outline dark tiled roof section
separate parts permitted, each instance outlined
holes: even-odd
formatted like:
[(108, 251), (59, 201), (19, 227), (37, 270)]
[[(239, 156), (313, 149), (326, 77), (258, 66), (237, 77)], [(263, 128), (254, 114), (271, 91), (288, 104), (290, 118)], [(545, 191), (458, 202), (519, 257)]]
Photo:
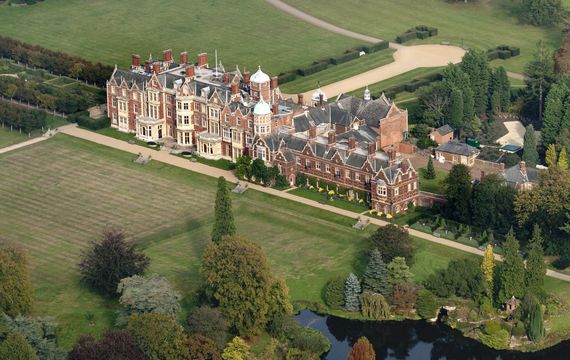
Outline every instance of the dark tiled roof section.
[(279, 150), (279, 148), (281, 141), (282, 137), (277, 133), (272, 133), (272, 134), (264, 139), (264, 141), (271, 152), (275, 152)]
[(309, 120), (305, 114), (301, 115), (293, 118), (294, 127), (296, 132), (303, 132), (309, 130), (311, 126), (309, 122)]
[(389, 164), (387, 160), (375, 158), (374, 159), (372, 163), (374, 167), (374, 171), (377, 172), (381, 169), (384, 168), (388, 167)]
[(287, 151), (283, 152), (283, 154), (285, 158), (287, 161), (291, 161), (295, 160), (295, 158), (294, 154), (290, 151)]
[(170, 73), (165, 73), (167, 74), (159, 74), (158, 77), (159, 82), (165, 87), (172, 89), (174, 86), (174, 81), (179, 80), (179, 79), (183, 81), (184, 81), (184, 76), (180, 76), (174, 75)]
[(350, 154), (346, 160), (346, 165), (361, 169), (367, 159), (367, 156), (356, 153), (354, 153), (354, 152)]
[(509, 168), (504, 171), (503, 176), (507, 182), (515, 184), (521, 184), (527, 182), (537, 182), (538, 180), (539, 172), (536, 168), (528, 166), (526, 168), (526, 177), (521, 173), (520, 168), (520, 164), (515, 165)]
[(307, 140), (294, 136), (288, 136), (284, 138), (286, 145), (287, 148), (294, 150), (299, 152), (303, 150), (307, 141)]
[(337, 152), (338, 151), (334, 148), (331, 148), (329, 151), (324, 154), (324, 158), (328, 160), (332, 159), (332, 158)]
[(436, 130), (441, 136), (446, 135), (453, 132), (454, 130), (450, 125), (446, 124), (436, 129)]
[(435, 149), (440, 151), (458, 155), (469, 156), (480, 153), (478, 149), (469, 145), (465, 143), (462, 143), (456, 140), (452, 140), (444, 144), (440, 145)]
[(338, 125), (348, 126), (351, 124), (351, 120), (352, 120), (350, 115), (347, 111), (340, 108), (336, 105), (334, 104), (330, 106), (330, 118), (332, 123)]
[(151, 77), (150, 75), (142, 74), (124, 70), (117, 69), (114, 74), (113, 78), (115, 79), (118, 85), (120, 85), (124, 79), (129, 87), (135, 83), (141, 88)]

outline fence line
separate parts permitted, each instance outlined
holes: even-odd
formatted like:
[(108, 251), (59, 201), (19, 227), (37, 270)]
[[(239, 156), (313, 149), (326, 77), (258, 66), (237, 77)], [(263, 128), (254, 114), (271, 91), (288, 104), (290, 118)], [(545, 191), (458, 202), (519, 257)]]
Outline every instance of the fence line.
[(6, 102), (13, 104), (19, 105), (30, 109), (43, 111), (51, 115), (67, 119), (68, 116), (64, 113), (60, 113), (55, 110), (51, 110), (47, 108), (40, 107), (39, 105), (35, 105), (17, 100), (16, 100), (12, 98), (7, 98), (2, 95), (0, 95), (0, 100)]

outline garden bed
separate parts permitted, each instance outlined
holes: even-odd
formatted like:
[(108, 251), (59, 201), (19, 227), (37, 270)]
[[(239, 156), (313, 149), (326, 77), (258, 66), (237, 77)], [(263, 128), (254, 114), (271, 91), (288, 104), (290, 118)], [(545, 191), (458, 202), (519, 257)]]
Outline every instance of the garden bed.
[(352, 211), (358, 213), (368, 210), (368, 206), (366, 203), (362, 204), (352, 201), (345, 200), (341, 197), (338, 197), (338, 194), (333, 195), (332, 197), (327, 194), (326, 191), (319, 192), (317, 189), (313, 190), (308, 188), (300, 187), (293, 190), (289, 191), (289, 193), (295, 195), (319, 202), (320, 203), (340, 208), (345, 210)]

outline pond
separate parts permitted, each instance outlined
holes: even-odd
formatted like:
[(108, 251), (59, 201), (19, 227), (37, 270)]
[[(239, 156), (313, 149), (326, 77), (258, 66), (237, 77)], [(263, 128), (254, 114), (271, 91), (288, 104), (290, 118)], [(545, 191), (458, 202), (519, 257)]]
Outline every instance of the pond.
[(381, 322), (350, 320), (332, 316), (323, 316), (307, 310), (302, 310), (297, 317), (298, 321), (303, 325), (320, 330), (328, 338), (332, 345), (331, 349), (323, 358), (333, 360), (346, 360), (353, 344), (362, 336), (366, 336), (373, 345), (378, 359), (410, 359), (414, 360), (433, 359), (463, 360), (474, 359), (514, 360), (547, 359), (570, 359), (570, 341), (565, 341), (549, 349), (533, 353), (524, 353), (512, 351), (497, 351), (487, 347), (472, 339), (465, 337), (458, 331), (441, 324), (433, 324), (422, 321), (407, 320), (403, 321), (385, 321)]

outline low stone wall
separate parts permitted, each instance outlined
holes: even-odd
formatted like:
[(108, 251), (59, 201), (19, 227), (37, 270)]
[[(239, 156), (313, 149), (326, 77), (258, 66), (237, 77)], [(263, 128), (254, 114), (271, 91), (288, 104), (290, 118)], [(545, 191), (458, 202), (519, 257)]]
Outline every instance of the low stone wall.
[(444, 204), (446, 203), (446, 199), (444, 195), (428, 192), (424, 191), (420, 191), (418, 199), (419, 203), (418, 205), (420, 206), (431, 207), (435, 205), (436, 204)]

